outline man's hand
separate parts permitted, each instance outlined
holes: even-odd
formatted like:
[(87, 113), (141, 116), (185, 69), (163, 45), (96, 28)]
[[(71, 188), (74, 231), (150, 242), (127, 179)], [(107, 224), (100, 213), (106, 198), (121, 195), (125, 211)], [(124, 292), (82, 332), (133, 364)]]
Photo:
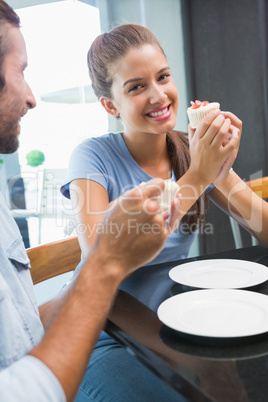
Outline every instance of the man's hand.
[(95, 250), (107, 258), (111, 261), (111, 266), (119, 266), (123, 271), (123, 275), (122, 280), (137, 268), (145, 264), (151, 260), (161, 251), (168, 236), (178, 225), (178, 221), (180, 202), (180, 197), (176, 197), (171, 206), (171, 212), (168, 223), (167, 220), (168, 216), (160, 213), (159, 203), (157, 198), (164, 189), (164, 181), (161, 179), (155, 179), (143, 184), (126, 193), (110, 204), (98, 230), (99, 235), (96, 242)]

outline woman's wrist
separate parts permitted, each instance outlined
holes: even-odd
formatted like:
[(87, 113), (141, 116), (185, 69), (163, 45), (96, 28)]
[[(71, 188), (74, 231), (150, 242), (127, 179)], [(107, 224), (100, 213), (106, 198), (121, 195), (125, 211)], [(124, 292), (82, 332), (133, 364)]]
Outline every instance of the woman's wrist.
[(186, 173), (182, 177), (178, 182), (181, 188), (185, 187), (194, 188), (196, 193), (200, 195), (198, 197), (208, 188), (211, 183), (211, 180), (205, 176), (202, 176), (194, 171), (190, 167)]
[(218, 181), (217, 180), (213, 183), (216, 189), (217, 188), (223, 194), (227, 197), (232, 189), (241, 181), (240, 177), (236, 175), (232, 168), (231, 168), (227, 174), (222, 180)]

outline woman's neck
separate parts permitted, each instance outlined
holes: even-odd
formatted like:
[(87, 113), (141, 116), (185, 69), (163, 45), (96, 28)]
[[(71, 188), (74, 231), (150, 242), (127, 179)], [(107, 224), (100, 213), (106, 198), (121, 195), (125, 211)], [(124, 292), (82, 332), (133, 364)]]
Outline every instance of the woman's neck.
[(143, 134), (142, 139), (136, 138), (133, 141), (127, 134), (123, 132), (122, 136), (129, 151), (136, 162), (145, 172), (153, 177), (160, 177), (164, 179), (167, 179), (171, 177), (171, 172), (172, 168), (167, 148), (166, 139), (166, 134), (160, 134), (162, 135), (154, 134)]

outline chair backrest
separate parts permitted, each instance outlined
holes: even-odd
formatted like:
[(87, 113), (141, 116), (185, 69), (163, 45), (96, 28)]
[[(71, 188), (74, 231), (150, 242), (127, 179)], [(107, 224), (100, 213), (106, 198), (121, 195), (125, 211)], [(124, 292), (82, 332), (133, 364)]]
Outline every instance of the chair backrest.
[(30, 270), (34, 284), (36, 284), (46, 280), (65, 273), (74, 270), (80, 261), (81, 257), (81, 250), (79, 245), (78, 238), (76, 236), (52, 242), (31, 248), (27, 249), (27, 253), (31, 263), (31, 270)]
[(247, 185), (258, 195), (263, 199), (264, 199), (268, 198), (268, 177), (262, 177), (264, 178), (255, 179), (247, 182)]

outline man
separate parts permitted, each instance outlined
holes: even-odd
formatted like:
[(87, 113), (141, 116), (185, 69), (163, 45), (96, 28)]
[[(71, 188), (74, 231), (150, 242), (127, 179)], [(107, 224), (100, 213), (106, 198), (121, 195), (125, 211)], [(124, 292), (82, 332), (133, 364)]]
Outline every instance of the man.
[[(162, 180), (154, 180), (148, 185), (135, 189), (119, 199), (107, 213), (103, 221), (103, 233), (99, 236), (93, 249), (71, 288), (61, 296), (47, 304), (45, 312), (43, 308), (38, 309), (35, 301), (29, 268), (29, 262), (19, 231), (6, 206), (2, 194), (0, 194), (0, 375), (0, 401), (56, 401), (73, 400), (83, 376), (92, 350), (104, 323), (120, 283), (137, 268), (152, 259), (161, 249), (170, 231), (170, 225), (176, 217), (179, 201), (174, 201), (170, 223), (168, 226), (163, 216), (157, 213), (159, 206), (155, 198), (163, 190), (164, 184)], [(20, 119), (32, 108), (36, 107), (36, 101), (28, 85), (24, 79), (23, 72), (27, 65), (27, 58), (24, 40), (19, 28), (20, 22), (18, 16), (4, 1), (0, 0), (0, 153), (12, 153), (19, 147)], [(146, 231), (128, 231), (128, 215), (134, 213), (137, 218), (139, 226), (146, 225)], [(120, 227), (120, 234), (117, 238), (109, 230), (110, 225)], [(153, 228), (149, 233), (148, 225)], [(44, 335), (44, 326), (47, 330)]]

